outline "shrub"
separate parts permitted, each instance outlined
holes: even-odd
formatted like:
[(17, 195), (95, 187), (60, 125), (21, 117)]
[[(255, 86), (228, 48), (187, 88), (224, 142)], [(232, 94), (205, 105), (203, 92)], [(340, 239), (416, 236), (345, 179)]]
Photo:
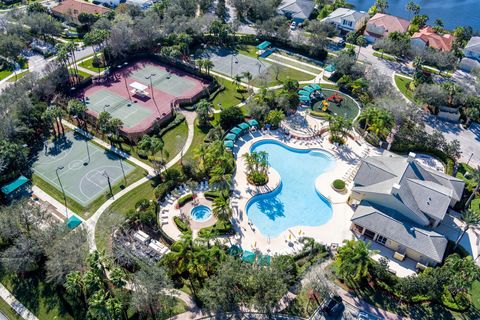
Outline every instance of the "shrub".
[(334, 180), (332, 184), (334, 188), (338, 190), (342, 190), (344, 189), (346, 184), (345, 183), (344, 181), (340, 179), (335, 179), (337, 180)]
[(202, 228), (199, 232), (198, 234), (200, 237), (207, 238), (216, 237), (218, 236), (230, 234), (233, 230), (233, 228), (232, 224), (228, 221), (218, 220), (214, 225), (206, 228)]
[(98, 56), (94, 56), (92, 60), (92, 66), (96, 68), (100, 68), (104, 67), (103, 60), (104, 59), (102, 59)]
[(170, 180), (160, 184), (154, 189), (154, 194), (157, 199), (161, 201), (164, 201), (166, 195), (174, 189), (176, 185), (175, 182)]
[(181, 232), (186, 232), (190, 231), (190, 227), (188, 223), (180, 218), (181, 217), (175, 216), (174, 219), (174, 221), (176, 225)]
[(169, 123), (159, 131), (159, 136), (161, 136), (165, 134), (165, 133), (179, 125), (184, 121), (185, 121), (185, 117), (183, 114), (177, 113), (172, 121)]
[(133, 210), (128, 211), (126, 216), (129, 220), (148, 226), (153, 228), (157, 226), (157, 217), (154, 209), (150, 209), (152, 210), (139, 211)]
[(318, 111), (311, 110), (313, 111), (310, 111), (310, 115), (314, 117), (323, 118), (327, 120), (328, 120), (332, 117), (329, 113)]
[(139, 200), (135, 205), (135, 209), (143, 210), (147, 209), (150, 205), (150, 204), (149, 200), (148, 200), (144, 198), (144, 199)]
[(266, 173), (258, 172), (252, 172), (248, 177), (248, 181), (254, 185), (257, 186), (261, 186), (265, 185), (268, 181), (268, 176)]
[(188, 194), (184, 196), (180, 198), (179, 197), (178, 204), (181, 207), (185, 205), (185, 204), (193, 199), (193, 194)]
[(137, 150), (137, 154), (140, 158), (145, 159), (149, 158), (148, 157), (148, 155), (147, 151), (139, 149)]
[(214, 200), (220, 196), (220, 192), (218, 191), (208, 191), (204, 192), (204, 197), (209, 200)]

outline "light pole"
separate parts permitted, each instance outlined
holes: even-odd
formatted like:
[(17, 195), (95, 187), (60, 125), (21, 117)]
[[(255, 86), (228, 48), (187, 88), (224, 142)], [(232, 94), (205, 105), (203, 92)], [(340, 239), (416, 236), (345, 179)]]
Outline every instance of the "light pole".
[(106, 108), (109, 108), (110, 106), (110, 104), (105, 104), (103, 107), (103, 111), (106, 112)]
[(86, 137), (85, 140), (86, 147), (88, 158), (88, 162), (84, 162), (84, 166), (88, 165), (89, 164), (91, 160), (90, 155), (88, 143), (88, 139)]
[(156, 74), (155, 73), (152, 73), (144, 78), (150, 81), (150, 85), (152, 97), (153, 100), (158, 113), (158, 117), (159, 119), (161, 115), (160, 113), (160, 109), (159, 111), (158, 106), (155, 99), (154, 95), (153, 86), (152, 77), (156, 76)]
[(113, 194), (112, 188), (111, 185), (110, 178), (107, 172), (104, 169), (104, 172), (101, 174), (108, 179), (107, 180), (110, 192), (112, 198), (114, 197)]
[(125, 174), (123, 165), (122, 158), (123, 157), (119, 156), (120, 165), (122, 172), (125, 184), (126, 187), (127, 185), (127, 180)]
[(63, 170), (64, 168), (64, 166), (58, 166), (56, 169), (56, 174), (59, 184), (60, 184), (64, 199), (64, 203), (66, 212), (66, 217), (68, 218), (67, 200), (66, 195), (64, 190), (63, 185), (60, 179), (60, 177), (58, 173), (59, 170)]
[(466, 164), (468, 165), (471, 160), (472, 156), (473, 158), (474, 153), (472, 152)]

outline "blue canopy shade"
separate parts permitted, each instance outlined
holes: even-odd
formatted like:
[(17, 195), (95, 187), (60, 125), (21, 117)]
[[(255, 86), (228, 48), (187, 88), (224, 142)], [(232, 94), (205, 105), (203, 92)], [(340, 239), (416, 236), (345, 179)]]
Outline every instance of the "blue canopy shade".
[(260, 266), (269, 266), (271, 262), (271, 257), (268, 255), (260, 255), (257, 260), (257, 264)]
[(299, 96), (299, 98), (301, 101), (305, 101), (309, 102), (311, 101), (310, 97), (306, 96)]
[(256, 46), (258, 47), (255, 47), (260, 50), (263, 50), (269, 47), (272, 44), (268, 41), (265, 41), (260, 44)]
[(307, 85), (308, 86), (303, 87), (303, 90), (308, 91), (306, 92), (313, 93), (315, 90), (314, 89)]
[(22, 175), (15, 180), (6, 185), (1, 188), (1, 190), (5, 195), (9, 195), (24, 185), (29, 182), (29, 179)]
[(224, 146), (228, 148), (233, 148), (234, 146), (234, 142), (230, 140), (226, 140), (225, 142), (224, 140)]
[(308, 95), (311, 93), (305, 90), (299, 90), (298, 93), (300, 95)]
[(317, 90), (322, 90), (321, 86), (317, 84), (310, 84), (310, 88), (311, 87), (316, 90), (319, 91)]
[(232, 141), (236, 139), (237, 137), (237, 135), (233, 133), (229, 133), (225, 136), (225, 140), (232, 140)]
[(255, 260), (256, 256), (256, 254), (250, 251), (246, 250), (245, 252), (244, 250), (242, 257), (242, 261), (253, 264)]
[(71, 230), (74, 229), (79, 226), (82, 222), (79, 218), (74, 215), (72, 215), (67, 221), (66, 223), (68, 228)]
[(328, 64), (325, 68), (324, 70), (331, 73), (335, 71), (336, 69), (334, 65), (332, 64)]
[(231, 247), (227, 249), (227, 253), (230, 255), (235, 256), (239, 256), (244, 251), (237, 245), (232, 245)]
[(235, 127), (231, 129), (230, 132), (237, 135), (238, 136), (242, 131), (243, 130), (237, 127)]
[(243, 130), (245, 130), (249, 128), (250, 126), (248, 123), (245, 122), (241, 123), (237, 126)]
[(249, 119), (248, 124), (252, 127), (254, 127), (259, 125), (258, 121), (254, 119), (250, 120)]

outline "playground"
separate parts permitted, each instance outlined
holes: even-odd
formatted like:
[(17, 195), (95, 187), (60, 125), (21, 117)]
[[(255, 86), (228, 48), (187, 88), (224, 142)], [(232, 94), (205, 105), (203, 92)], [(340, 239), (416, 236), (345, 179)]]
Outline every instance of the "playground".
[(95, 82), (80, 94), (79, 98), (84, 100), (88, 108), (88, 113), (95, 118), (103, 111), (110, 113), (113, 118), (119, 118), (124, 124), (121, 131), (134, 137), (139, 137), (150, 129), (156, 121), (160, 123), (172, 116), (172, 107), (177, 99), (193, 99), (200, 94), (208, 84), (200, 79), (179, 70), (148, 61), (139, 61), (132, 64), (121, 65), (114, 67), (112, 72)]
[(109, 182), (112, 187), (123, 179), (123, 173), (126, 176), (136, 168), (126, 161), (121, 161), (117, 155), (98, 146), (79, 134), (70, 131), (66, 133), (64, 137), (58, 139), (45, 145), (43, 150), (39, 153), (33, 167), (35, 174), (61, 192), (64, 191), (66, 196), (74, 200), (81, 205), (85, 207), (87, 206), (100, 196), (109, 190)]
[(325, 89), (320, 89), (310, 92), (310, 99), (308, 102), (303, 87), (299, 92), (301, 101), (312, 107), (312, 110), (317, 111), (324, 112), (331, 115), (342, 116), (349, 120), (354, 120), (360, 112), (360, 107), (356, 101), (351, 97), (337, 90)]

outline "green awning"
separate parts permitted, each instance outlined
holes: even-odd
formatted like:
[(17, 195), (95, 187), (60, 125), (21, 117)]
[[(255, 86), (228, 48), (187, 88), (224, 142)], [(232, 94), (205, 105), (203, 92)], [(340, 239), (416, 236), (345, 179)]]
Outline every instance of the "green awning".
[(249, 128), (251, 126), (247, 123), (244, 122), (240, 124), (237, 126), (243, 130), (245, 130)]
[(298, 91), (298, 94), (301, 95), (310, 95), (310, 92), (309, 92), (305, 90), (302, 89)]
[(317, 84), (310, 84), (310, 86), (314, 89), (318, 91), (318, 90), (322, 90), (321, 86)]
[(299, 99), (302, 101), (310, 102), (311, 100), (311, 98), (307, 96), (299, 96)]
[(257, 264), (260, 266), (269, 266), (271, 262), (271, 257), (268, 255), (260, 255), (257, 260)]
[(226, 140), (225, 142), (224, 140), (224, 146), (229, 148), (233, 148), (234, 146), (234, 142), (230, 140)]
[(22, 175), (15, 180), (8, 184), (2, 187), (1, 190), (5, 195), (9, 195), (24, 185), (29, 182), (29, 179)]
[(253, 264), (255, 260), (256, 256), (256, 254), (250, 251), (246, 251), (248, 250), (244, 251), (242, 257), (242, 261)]
[(227, 249), (227, 253), (230, 255), (235, 256), (239, 256), (243, 251), (240, 247), (236, 245), (232, 245), (231, 247)]
[(249, 119), (248, 123), (251, 127), (255, 127), (259, 125), (258, 121), (254, 119), (250, 120)]
[(332, 64), (328, 64), (325, 68), (324, 70), (330, 73), (334, 72), (336, 69), (334, 65)]
[(79, 218), (74, 215), (72, 215), (67, 221), (66, 223), (68, 228), (71, 230), (74, 229), (79, 226), (82, 222)]
[(272, 44), (268, 41), (265, 41), (260, 44), (256, 46), (258, 47), (255, 47), (260, 50), (263, 50), (269, 47)]
[(236, 140), (237, 136), (237, 135), (233, 133), (229, 133), (225, 136), (225, 140), (232, 140), (232, 141)]
[(303, 89), (304, 90), (310, 93), (313, 93), (315, 90), (309, 86), (307, 85), (308, 86), (304, 86)]
[(237, 127), (235, 127), (231, 129), (230, 132), (237, 135), (238, 137), (239, 133), (240, 135), (242, 131), (243, 130)]

